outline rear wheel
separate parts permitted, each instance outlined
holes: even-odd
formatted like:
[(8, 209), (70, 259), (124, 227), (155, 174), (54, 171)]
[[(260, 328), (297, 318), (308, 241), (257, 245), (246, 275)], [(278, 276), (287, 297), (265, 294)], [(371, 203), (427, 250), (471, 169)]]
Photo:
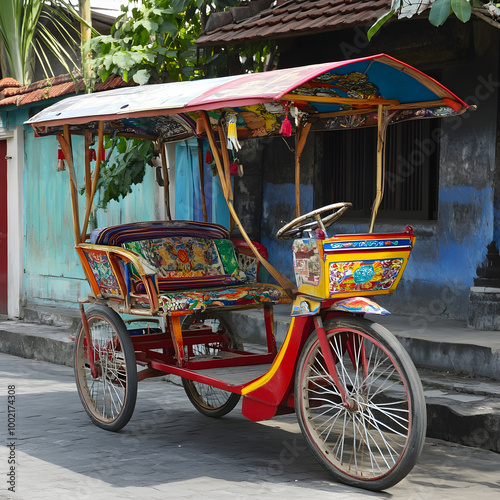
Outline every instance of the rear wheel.
[[(206, 416), (214, 418), (219, 418), (232, 411), (239, 401), (240, 395), (226, 391), (198, 382), (183, 378), (182, 383), (185, 391), (189, 399), (195, 408), (201, 413)], [(214, 356), (218, 355), (222, 348), (233, 348), (238, 349), (242, 347), (233, 331), (222, 317), (216, 313), (200, 313), (186, 319), (183, 323), (183, 328), (187, 328), (191, 325), (207, 325), (211, 327), (212, 331), (224, 334), (230, 340), (216, 343), (194, 345), (191, 356)]]
[(409, 356), (394, 336), (382, 326), (365, 319), (347, 317), (326, 321), (324, 326), (336, 369), (336, 376), (347, 392), (345, 402), (327, 369), (317, 334), (313, 332), (306, 343), (300, 357), (295, 381), (296, 410), (301, 429), (311, 450), (320, 463), (337, 479), (347, 484), (376, 491), (388, 488), (402, 480), (414, 467), (424, 444), (426, 427), (426, 409), (422, 386), (416, 370)]
[[(74, 359), (74, 366), (77, 389), (84, 408), (94, 424), (109, 431), (118, 431), (127, 424), (133, 413), (136, 401), (137, 391), (137, 372), (134, 348), (123, 321), (117, 313), (107, 307), (93, 306), (86, 313), (90, 334), (91, 341), (88, 345), (83, 324), (80, 323), (76, 339)], [(91, 373), (90, 355), (94, 357), (95, 375)]]

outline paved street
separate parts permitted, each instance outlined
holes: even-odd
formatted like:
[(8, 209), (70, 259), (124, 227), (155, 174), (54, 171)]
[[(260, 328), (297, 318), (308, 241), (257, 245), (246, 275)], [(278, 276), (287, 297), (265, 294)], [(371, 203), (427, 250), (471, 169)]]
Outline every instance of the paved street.
[[(131, 421), (120, 433), (106, 432), (93, 425), (82, 408), (73, 380), (73, 371), (69, 367), (0, 354), (0, 499), (137, 499), (299, 499), (345, 499), (380, 498), (413, 500), (436, 499), (500, 499), (500, 454), (436, 441), (427, 442), (420, 462), (410, 476), (386, 493), (371, 493), (344, 486), (332, 481), (306, 449), (294, 415), (280, 417), (264, 423), (253, 423), (243, 418), (237, 410), (220, 420), (204, 418), (189, 403), (182, 388), (158, 379), (140, 382), (136, 409)], [(7, 398), (15, 392), (15, 421)], [(15, 484), (15, 492), (8, 492), (9, 480)], [(15, 469), (15, 478), (8, 475), (11, 466)]]

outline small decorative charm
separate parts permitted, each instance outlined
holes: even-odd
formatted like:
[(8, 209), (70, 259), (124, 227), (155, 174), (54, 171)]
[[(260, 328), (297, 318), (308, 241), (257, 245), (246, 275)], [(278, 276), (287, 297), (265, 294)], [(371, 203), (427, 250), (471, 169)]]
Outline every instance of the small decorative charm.
[(291, 123), (288, 117), (290, 107), (287, 103), (287, 105), (285, 105), (285, 110), (286, 114), (284, 119), (281, 125), (280, 132), (281, 136), (287, 137), (291, 136)]
[(209, 151), (207, 151), (205, 155), (205, 163), (208, 164), (212, 164), (213, 160), (213, 157), (211, 152)]
[(227, 143), (228, 149), (238, 151), (242, 148), (238, 141), (237, 134), (237, 128), (236, 124), (237, 118), (235, 114), (229, 114), (227, 118), (227, 122), (228, 126), (227, 131)]
[(94, 148), (90, 148), (88, 152), (89, 154), (89, 161), (96, 161), (96, 152)]
[(59, 146), (58, 151), (58, 156), (57, 167), (57, 171), (64, 171), (65, 169), (65, 165), (64, 161), (65, 159), (64, 154), (61, 148)]
[(230, 165), (230, 175), (242, 177), (244, 173), (243, 168), (243, 166), (242, 166), (237, 158), (235, 158), (233, 162)]

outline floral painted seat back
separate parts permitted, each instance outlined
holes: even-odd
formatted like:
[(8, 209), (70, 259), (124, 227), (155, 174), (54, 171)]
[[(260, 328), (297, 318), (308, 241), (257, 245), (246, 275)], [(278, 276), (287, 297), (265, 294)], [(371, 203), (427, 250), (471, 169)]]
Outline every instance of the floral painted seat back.
[[(156, 272), (160, 291), (240, 284), (251, 281), (256, 281), (254, 277), (240, 271), (233, 244), (229, 239), (229, 233), (224, 227), (214, 224), (186, 221), (160, 221), (156, 222), (128, 224), (95, 230), (90, 238), (93, 243), (121, 246), (140, 255)], [(141, 278), (132, 265), (129, 270), (130, 280), (135, 286), (138, 292), (141, 292)]]

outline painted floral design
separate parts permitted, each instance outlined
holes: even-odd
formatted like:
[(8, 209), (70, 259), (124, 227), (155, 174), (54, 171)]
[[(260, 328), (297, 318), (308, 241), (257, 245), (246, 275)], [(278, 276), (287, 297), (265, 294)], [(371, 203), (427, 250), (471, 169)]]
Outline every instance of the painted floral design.
[(112, 271), (107, 255), (104, 253), (91, 251), (87, 251), (86, 256), (87, 260), (101, 292), (104, 295), (120, 295), (120, 290), (119, 285)]
[(329, 270), (329, 286), (330, 296), (338, 293), (371, 291), (384, 290), (389, 290), (393, 285), (403, 265), (403, 258), (390, 259), (367, 261), (334, 262), (330, 263)]

